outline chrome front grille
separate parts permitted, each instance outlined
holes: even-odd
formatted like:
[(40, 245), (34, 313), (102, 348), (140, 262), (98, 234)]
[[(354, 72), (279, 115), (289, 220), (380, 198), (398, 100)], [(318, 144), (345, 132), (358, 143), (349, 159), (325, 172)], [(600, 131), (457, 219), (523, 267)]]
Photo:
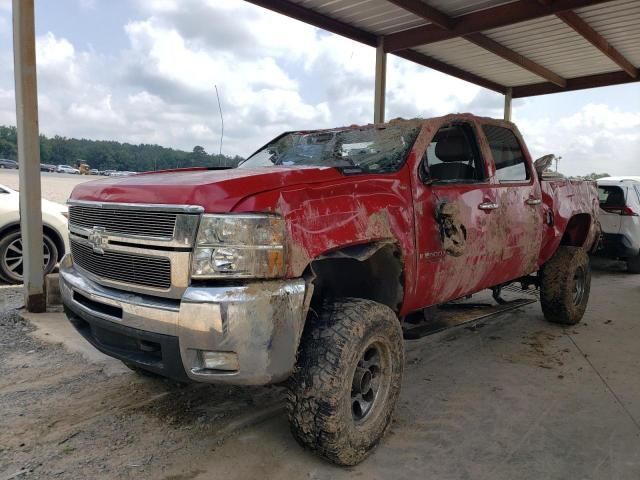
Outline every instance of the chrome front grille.
[(148, 288), (163, 289), (168, 289), (172, 286), (171, 263), (169, 257), (157, 256), (151, 256), (107, 250), (103, 254), (95, 253), (92, 247), (84, 244), (72, 238), (70, 244), (74, 263), (91, 274), (114, 282), (137, 285)]
[(102, 228), (108, 232), (115, 234), (133, 236), (139, 236), (169, 239), (173, 238), (179, 213), (129, 208), (125, 209), (96, 207), (92, 206), (70, 205), (69, 210), (69, 221), (72, 227), (79, 227), (85, 229)]
[(188, 205), (140, 204), (69, 200), (69, 224), (72, 259), (89, 279), (103, 286), (148, 295), (159, 295), (166, 298), (179, 299), (190, 283), (191, 255), (203, 207)]

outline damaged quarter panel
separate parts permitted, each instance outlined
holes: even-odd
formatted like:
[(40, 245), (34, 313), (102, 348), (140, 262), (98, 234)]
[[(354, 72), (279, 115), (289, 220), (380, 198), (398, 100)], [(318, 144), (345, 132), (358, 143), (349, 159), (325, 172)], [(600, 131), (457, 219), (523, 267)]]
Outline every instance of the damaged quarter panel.
[(595, 182), (581, 181), (574, 181), (567, 179), (560, 179), (546, 180), (542, 179), (541, 183), (545, 222), (545, 233), (539, 259), (539, 266), (547, 262), (555, 252), (561, 243), (571, 244), (591, 250), (596, 246), (599, 239), (600, 229), (598, 220), (599, 208), (597, 189)]
[(288, 257), (288, 278), (300, 277), (312, 260), (339, 248), (373, 242), (390, 240), (397, 244), (403, 254), (404, 278), (414, 279), (414, 268), (413, 217), (408, 169), (406, 165), (397, 172), (386, 174), (365, 174), (348, 176), (318, 185), (301, 185), (258, 194), (245, 199), (234, 208), (234, 212), (272, 211), (285, 217), (288, 234), (287, 251)]

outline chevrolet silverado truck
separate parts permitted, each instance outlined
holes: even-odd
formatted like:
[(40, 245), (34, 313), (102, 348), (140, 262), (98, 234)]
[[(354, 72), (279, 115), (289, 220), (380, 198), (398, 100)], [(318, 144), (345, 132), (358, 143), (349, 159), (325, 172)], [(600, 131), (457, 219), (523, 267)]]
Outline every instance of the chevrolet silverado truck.
[(300, 444), (337, 464), (352, 465), (362, 461), (387, 431), (400, 390), (404, 358), (402, 322), (410, 314), (483, 290), (517, 282), (539, 288), (543, 315), (551, 322), (574, 324), (581, 320), (589, 298), (590, 276), (588, 253), (599, 239), (597, 191), (594, 183), (542, 179), (515, 124), (466, 114), (456, 114), (432, 119), (396, 120), (383, 124), (283, 133), (234, 169), (181, 169), (87, 182), (76, 186), (69, 200), (70, 252), (60, 264), (60, 282), (66, 313), (76, 329), (98, 349), (136, 370), (184, 381), (256, 385), (288, 382), (288, 414), (293, 434)]

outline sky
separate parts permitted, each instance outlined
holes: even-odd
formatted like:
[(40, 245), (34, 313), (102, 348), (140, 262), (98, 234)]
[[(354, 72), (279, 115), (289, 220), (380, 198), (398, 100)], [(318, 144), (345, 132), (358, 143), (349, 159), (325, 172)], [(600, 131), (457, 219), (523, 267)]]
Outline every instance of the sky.
[[(224, 117), (223, 154), (246, 156), (283, 131), (369, 123), (373, 117), (375, 50), (239, 0), (36, 0), (36, 19), (40, 128), (45, 135), (157, 144), (188, 150), (199, 144), (212, 154), (220, 150), (221, 124), (214, 86), (219, 90)], [(562, 157), (558, 170), (571, 176), (603, 171), (615, 175), (640, 175), (640, 83), (515, 100), (513, 114), (534, 158), (551, 152)], [(387, 118), (432, 117), (457, 111), (502, 118), (503, 96), (392, 56), (388, 56)], [(0, 0), (0, 125), (15, 125), (11, 16), (11, 0)]]

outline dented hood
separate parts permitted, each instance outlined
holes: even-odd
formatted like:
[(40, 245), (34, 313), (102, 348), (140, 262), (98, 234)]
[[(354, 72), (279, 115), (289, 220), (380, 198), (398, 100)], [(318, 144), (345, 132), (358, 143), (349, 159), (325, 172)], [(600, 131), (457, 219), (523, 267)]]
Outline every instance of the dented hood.
[(249, 169), (239, 168), (225, 170), (187, 169), (147, 173), (125, 177), (112, 177), (80, 184), (73, 189), (70, 199), (77, 200), (122, 203), (131, 203), (193, 205), (202, 206), (208, 213), (222, 213), (231, 211), (236, 204), (245, 198), (259, 193), (289, 186), (325, 182), (343, 177), (336, 169), (327, 167), (291, 168), (278, 166)]

